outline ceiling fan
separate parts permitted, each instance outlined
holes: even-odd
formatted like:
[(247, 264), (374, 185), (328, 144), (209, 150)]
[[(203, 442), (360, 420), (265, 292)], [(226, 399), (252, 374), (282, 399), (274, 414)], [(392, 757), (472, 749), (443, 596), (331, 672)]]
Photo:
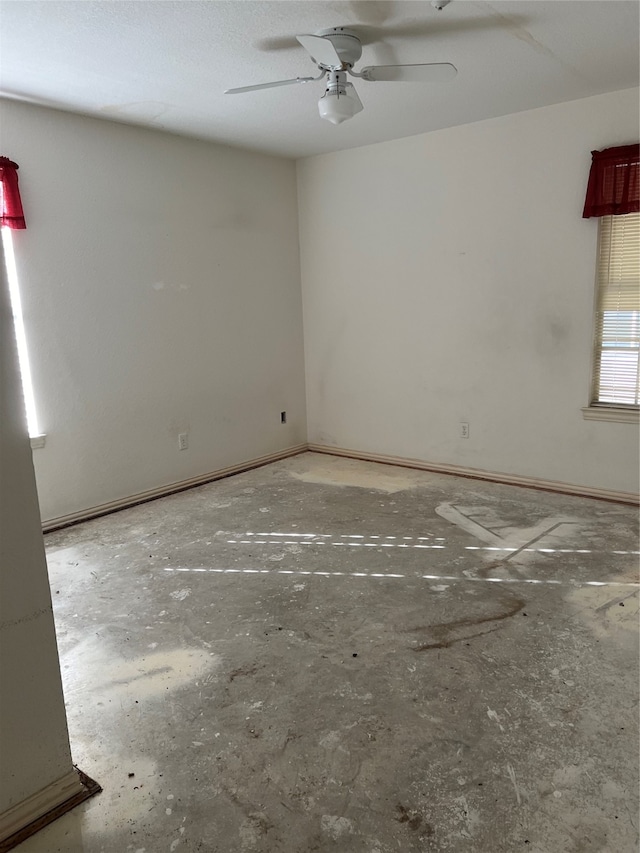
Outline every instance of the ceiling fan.
[(334, 124), (339, 124), (359, 113), (364, 108), (352, 83), (347, 80), (347, 74), (371, 82), (385, 81), (402, 82), (440, 82), (452, 79), (458, 72), (452, 63), (431, 63), (396, 65), (367, 66), (356, 72), (353, 67), (362, 55), (361, 41), (355, 33), (343, 27), (333, 27), (311, 35), (299, 35), (295, 38), (303, 46), (321, 72), (317, 77), (298, 77), (291, 79), (229, 89), (224, 94), (237, 94), (264, 89), (326, 79), (326, 90), (318, 102), (320, 117)]

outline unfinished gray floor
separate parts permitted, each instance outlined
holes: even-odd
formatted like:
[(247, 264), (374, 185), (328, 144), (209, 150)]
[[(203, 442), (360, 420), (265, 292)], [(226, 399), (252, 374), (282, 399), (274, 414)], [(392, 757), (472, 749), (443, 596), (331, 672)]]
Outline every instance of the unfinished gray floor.
[(156, 853), (161, 851), (390, 853), (396, 851), (631, 853), (638, 848), (638, 538), (636, 509), (618, 505), (306, 453), (269, 466), (46, 536), (74, 761), (104, 786), (104, 792), (17, 848), (20, 853)]

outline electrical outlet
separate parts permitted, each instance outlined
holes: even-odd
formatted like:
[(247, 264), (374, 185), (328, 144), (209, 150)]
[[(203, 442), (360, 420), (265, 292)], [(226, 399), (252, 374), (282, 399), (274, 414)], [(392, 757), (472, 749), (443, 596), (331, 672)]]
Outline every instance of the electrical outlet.
[(184, 450), (188, 449), (189, 444), (188, 437), (188, 433), (180, 433), (178, 436), (178, 450)]
[(469, 437), (469, 424), (467, 423), (460, 423), (460, 437), (464, 439), (468, 439)]

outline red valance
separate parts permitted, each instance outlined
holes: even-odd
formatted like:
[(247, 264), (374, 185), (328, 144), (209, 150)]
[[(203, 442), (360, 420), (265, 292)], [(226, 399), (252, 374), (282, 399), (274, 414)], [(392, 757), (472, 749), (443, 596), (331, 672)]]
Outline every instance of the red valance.
[(583, 218), (617, 215), (640, 212), (640, 144), (632, 144), (592, 152), (592, 162), (587, 189)]
[(6, 157), (0, 155), (0, 226), (16, 229), (25, 229), (26, 225), (20, 196), (17, 171), (18, 165)]

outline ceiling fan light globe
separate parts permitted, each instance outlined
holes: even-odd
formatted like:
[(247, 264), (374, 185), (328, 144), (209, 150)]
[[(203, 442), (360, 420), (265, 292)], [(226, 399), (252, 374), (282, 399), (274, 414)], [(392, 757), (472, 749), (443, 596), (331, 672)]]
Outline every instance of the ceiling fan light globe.
[(335, 125), (338, 125), (352, 117), (352, 112), (343, 108), (343, 104), (340, 104), (339, 101), (347, 100), (342, 98), (340, 99), (334, 96), (325, 96), (319, 100), (318, 104), (320, 117)]
[(346, 83), (346, 91), (341, 92), (337, 90), (327, 90), (318, 103), (320, 117), (335, 125), (338, 125), (351, 118), (363, 109), (362, 104), (359, 99), (352, 84)]

